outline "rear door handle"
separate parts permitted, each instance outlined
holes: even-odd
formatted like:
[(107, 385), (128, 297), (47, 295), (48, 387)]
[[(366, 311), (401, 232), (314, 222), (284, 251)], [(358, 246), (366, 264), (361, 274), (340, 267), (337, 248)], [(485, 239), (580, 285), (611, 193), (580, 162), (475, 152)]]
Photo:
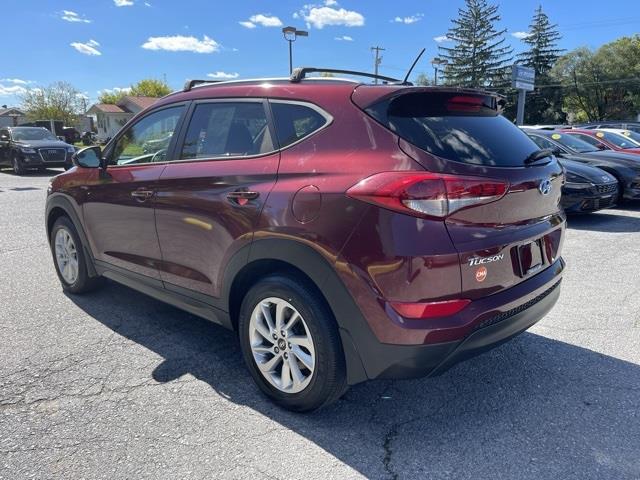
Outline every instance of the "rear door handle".
[(135, 198), (136, 200), (140, 201), (144, 201), (150, 198), (154, 195), (154, 192), (150, 190), (136, 190), (131, 192), (131, 196)]
[(243, 205), (247, 204), (251, 200), (253, 200), (259, 197), (259, 192), (251, 191), (237, 190), (228, 193), (226, 198), (230, 201), (239, 205)]

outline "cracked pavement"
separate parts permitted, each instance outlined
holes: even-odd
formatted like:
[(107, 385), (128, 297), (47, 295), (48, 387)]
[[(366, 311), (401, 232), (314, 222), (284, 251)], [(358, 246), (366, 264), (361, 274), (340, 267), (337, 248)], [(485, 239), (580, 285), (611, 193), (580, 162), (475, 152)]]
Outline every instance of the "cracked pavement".
[(568, 263), (560, 300), (552, 312), (531, 330), (499, 348), (453, 368), (439, 378), (404, 381), (377, 381), (355, 386), (335, 405), (311, 415), (293, 414), (275, 407), (257, 391), (243, 365), (237, 340), (231, 332), (109, 281), (104, 289), (85, 296), (66, 296), (58, 285), (45, 237), (43, 211), (48, 178), (56, 172), (17, 177), (0, 170), (0, 479), (45, 478), (270, 478), (343, 479), (347, 478), (520, 479), (640, 479), (640, 275), (640, 204), (571, 219), (563, 254)]

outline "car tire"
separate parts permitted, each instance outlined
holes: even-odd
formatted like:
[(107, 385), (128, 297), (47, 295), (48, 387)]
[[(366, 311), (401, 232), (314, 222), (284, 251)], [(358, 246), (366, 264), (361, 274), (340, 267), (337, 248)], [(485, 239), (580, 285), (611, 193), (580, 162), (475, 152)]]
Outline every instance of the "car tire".
[(14, 154), (12, 158), (12, 164), (13, 170), (15, 175), (17, 175), (21, 176), (26, 174), (27, 172), (26, 168), (22, 164), (19, 159), (18, 155)]
[(241, 347), (245, 361), (254, 380), (262, 392), (277, 404), (292, 411), (303, 412), (311, 411), (335, 402), (347, 389), (345, 360), (337, 324), (325, 301), (313, 286), (303, 279), (281, 275), (273, 275), (258, 281), (245, 295), (240, 310), (238, 326)]
[(85, 293), (95, 289), (101, 285), (101, 277), (90, 277), (88, 273), (87, 259), (85, 254), (85, 250), (73, 222), (67, 216), (62, 216), (55, 221), (51, 232), (50, 241), (50, 245), (53, 257), (55, 269), (63, 289), (67, 292), (75, 294)]

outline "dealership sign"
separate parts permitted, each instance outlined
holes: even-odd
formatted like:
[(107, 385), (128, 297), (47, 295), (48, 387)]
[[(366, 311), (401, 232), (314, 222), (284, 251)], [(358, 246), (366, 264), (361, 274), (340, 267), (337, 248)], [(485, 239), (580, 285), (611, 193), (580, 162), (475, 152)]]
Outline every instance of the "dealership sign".
[(535, 72), (533, 68), (527, 67), (520, 65), (515, 64), (512, 68), (512, 86), (520, 90), (531, 91), (534, 89), (535, 77)]

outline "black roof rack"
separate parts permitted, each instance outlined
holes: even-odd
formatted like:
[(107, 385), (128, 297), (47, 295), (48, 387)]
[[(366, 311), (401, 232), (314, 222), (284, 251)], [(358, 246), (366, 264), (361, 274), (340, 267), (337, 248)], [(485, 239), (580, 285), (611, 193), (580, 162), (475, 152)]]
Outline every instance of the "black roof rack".
[(295, 68), (290, 78), (290, 82), (294, 83), (298, 83), (305, 78), (307, 73), (332, 73), (350, 75), (358, 76), (376, 79), (391, 83), (407, 85), (413, 85), (409, 82), (404, 82), (398, 79), (365, 72), (338, 69), (311, 67), (298, 67), (300, 68)]
[(182, 91), (186, 92), (190, 91), (194, 86), (201, 85), (201, 84), (218, 83), (222, 81), (220, 80), (209, 80), (196, 79), (192, 80), (188, 80), (185, 84)]

